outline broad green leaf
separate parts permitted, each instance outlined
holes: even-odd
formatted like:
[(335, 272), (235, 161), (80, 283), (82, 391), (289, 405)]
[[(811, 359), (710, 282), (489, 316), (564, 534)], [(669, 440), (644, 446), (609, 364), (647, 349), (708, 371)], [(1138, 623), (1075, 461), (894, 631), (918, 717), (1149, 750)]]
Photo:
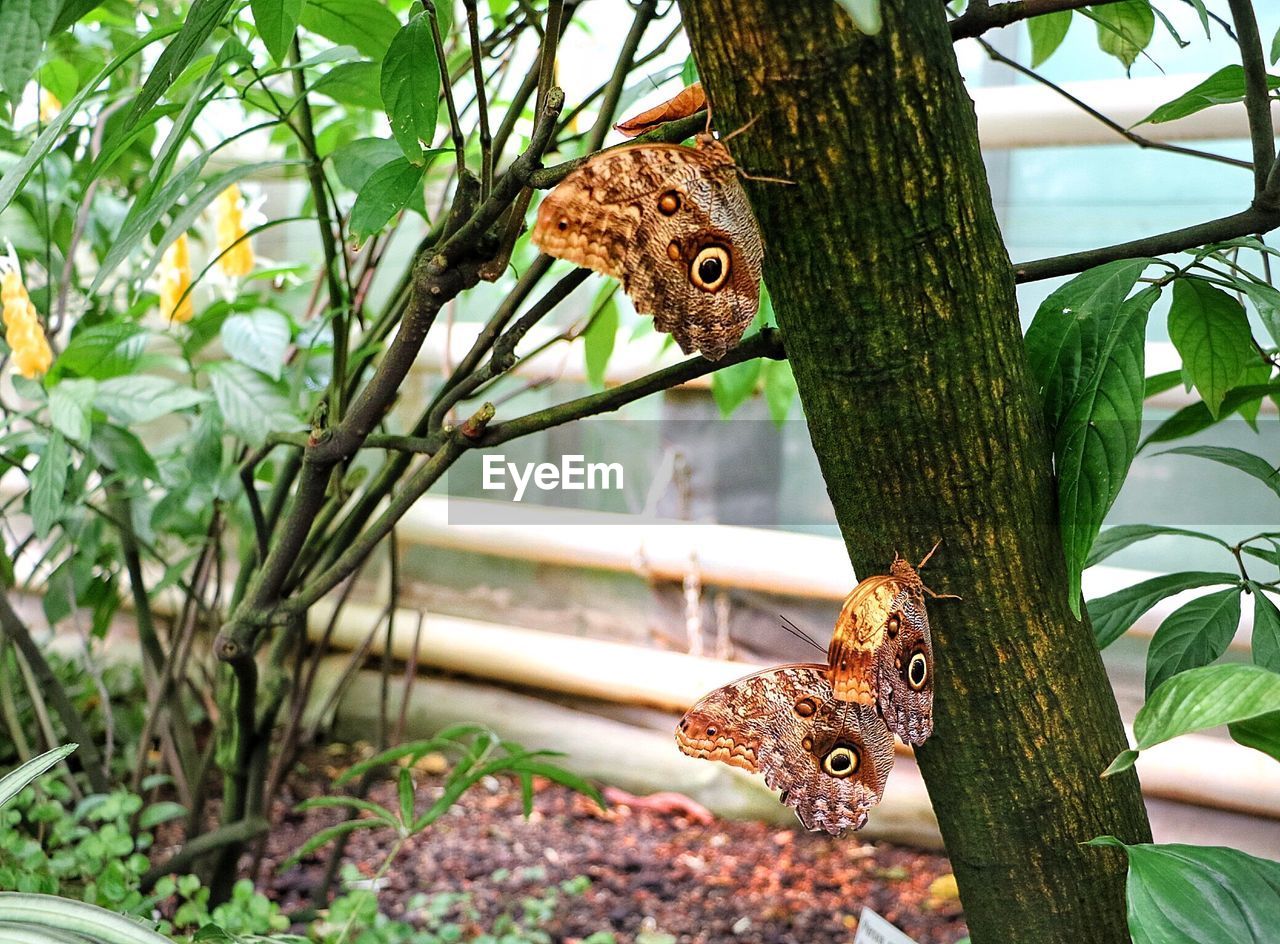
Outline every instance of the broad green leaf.
[(760, 357), (716, 370), (711, 377), (711, 391), (722, 417), (728, 417), (755, 392), (762, 368), (763, 361)]
[(380, 92), (380, 68), (378, 63), (367, 61), (340, 63), (315, 82), (311, 89), (313, 93), (326, 95), (338, 103), (352, 107), (381, 111), (384, 107)]
[(1125, 0), (1121, 2), (1091, 8), (1090, 15), (1097, 27), (1098, 45), (1102, 51), (1119, 59), (1128, 70), (1139, 55), (1146, 49), (1154, 34), (1155, 18), (1148, 0)]
[(188, 811), (182, 804), (171, 801), (157, 801), (149, 804), (142, 809), (138, 818), (139, 829), (150, 830), (163, 823), (185, 816)]
[(64, 0), (56, 20), (50, 33), (55, 35), (75, 24), (87, 14), (102, 4), (105, 0)]
[(233, 5), (233, 0), (193, 0), (178, 34), (165, 48), (157, 59), (136, 97), (124, 123), (125, 128), (130, 127), (153, 106), (193, 60)]
[(1153, 443), (1164, 442), (1187, 437), (1208, 428), (1218, 421), (1238, 411), (1245, 405), (1269, 396), (1280, 396), (1280, 382), (1274, 382), (1265, 385), (1237, 387), (1227, 393), (1216, 416), (1211, 415), (1206, 405), (1201, 401), (1179, 410), (1159, 425), (1142, 443), (1142, 449)]
[(76, 332), (53, 366), (52, 371), (55, 375), (68, 372), (84, 377), (103, 379), (130, 373), (137, 364), (146, 346), (148, 333), (142, 326), (129, 322), (96, 325)]
[(614, 285), (606, 285), (600, 292), (609, 294), (603, 301), (598, 297), (593, 309), (598, 312), (588, 325), (583, 335), (585, 368), (589, 382), (594, 386), (603, 389), (607, 366), (614, 349), (619, 325), (619, 313), (616, 298), (613, 293)]
[(29, 501), (29, 508), (36, 536), (41, 539), (47, 536), (62, 515), (65, 507), (64, 498), (71, 456), (65, 438), (59, 433), (51, 433), (37, 464), (30, 474), (31, 491)]
[(1275, 759), (1280, 761), (1280, 712), (1274, 712), (1254, 718), (1229, 724), (1228, 729), (1232, 739), (1244, 746), (1255, 749)]
[(1172, 370), (1145, 378), (1144, 391), (1144, 397), (1148, 399), (1159, 394), (1174, 388), (1182, 382), (1182, 370)]
[(395, 140), (382, 138), (359, 138), (337, 148), (330, 156), (337, 177), (344, 186), (357, 193), (361, 190), (375, 171), (400, 157), (402, 152)]
[(683, 86), (687, 87), (699, 81), (699, 75), (697, 65), (692, 54), (687, 56), (681, 71), (681, 81)]
[(301, 16), (305, 0), (251, 0), (250, 4), (256, 28), (272, 58), (279, 64), (284, 63)]
[(353, 45), (364, 55), (376, 61), (381, 61), (400, 26), (399, 21), (381, 0), (307, 0), (301, 16), (301, 23), (305, 28), (338, 44)]
[(1273, 342), (1280, 345), (1280, 291), (1271, 285), (1257, 282), (1250, 279), (1239, 279), (1236, 283), (1249, 298)]
[(1089, 270), (1053, 292), (1040, 307), (1026, 333), (1025, 341), (1032, 373), (1044, 403), (1046, 420), (1053, 436), (1058, 485), (1061, 531), (1068, 564), (1069, 600), (1073, 613), (1080, 614), (1080, 579), (1092, 545), (1107, 512), (1119, 492), (1138, 446), (1145, 386), (1144, 350), (1146, 318), (1159, 292), (1152, 287), (1126, 298), (1150, 260), (1123, 260)]
[(5, 39), (0, 45), (0, 85), (13, 103), (18, 102), (28, 81), (36, 67), (61, 5), (61, 0), (5, 0), (0, 5), (0, 35)]
[(1128, 926), (1134, 944), (1269, 944), (1274, 941), (1280, 909), (1280, 864), (1225, 847), (1172, 844), (1146, 844), (1126, 845), (1113, 837), (1105, 836), (1091, 840), (1090, 844), (1123, 847), (1128, 854), (1129, 866), (1126, 889)]
[(126, 477), (139, 481), (143, 480), (160, 481), (160, 474), (155, 462), (137, 436), (125, 429), (108, 423), (99, 423), (94, 426), (90, 450), (98, 462), (108, 470), (122, 472)]
[(1032, 17), (1026, 21), (1031, 42), (1031, 67), (1036, 68), (1047, 60), (1063, 42), (1072, 23), (1073, 15), (1071, 10), (1065, 10)]
[(1164, 598), (1182, 591), (1212, 585), (1236, 585), (1239, 581), (1238, 574), (1192, 571), (1161, 575), (1088, 602), (1087, 609), (1094, 628), (1095, 639), (1099, 649), (1103, 649), (1117, 639), (1132, 626), (1135, 621)]
[(79, 74), (75, 66), (65, 59), (52, 59), (42, 64), (37, 72), (37, 79), (41, 85), (56, 97), (59, 102), (70, 101), (79, 89)]
[(99, 382), (95, 397), (95, 406), (124, 426), (151, 421), (165, 415), (181, 411), (208, 400), (208, 395), (165, 377), (149, 375), (110, 378)]
[(18, 162), (0, 176), (0, 212), (7, 208), (14, 197), (26, 183), (34, 169), (38, 165), (61, 138), (68, 124), (79, 112), (85, 100), (96, 91), (99, 85), (153, 43), (178, 31), (181, 24), (175, 24), (152, 32), (128, 47), (92, 78), (46, 127), (36, 140), (25, 152)]
[(848, 13), (857, 29), (867, 35), (877, 35), (883, 27), (879, 0), (834, 0), (838, 5)]
[(1280, 609), (1259, 589), (1254, 589), (1254, 621), (1252, 632), (1251, 654), (1254, 664), (1280, 672)]
[(283, 374), (286, 354), (291, 336), (290, 321), (282, 314), (273, 310), (260, 308), (248, 313), (233, 314), (224, 321), (221, 328), (221, 337), (224, 349), (231, 358), (259, 371), (275, 380), (279, 380)]
[(1107, 770), (1111, 774), (1130, 767), (1140, 751), (1183, 734), (1244, 721), (1280, 711), (1280, 674), (1259, 666), (1234, 663), (1227, 663), (1188, 670), (1170, 678), (1155, 690), (1135, 715), (1134, 728), (1137, 741), (1136, 750), (1123, 752)]
[(435, 134), (440, 86), (440, 73), (431, 25), (426, 12), (412, 17), (409, 23), (397, 32), (386, 53), (381, 72), (381, 96), (394, 136), (411, 164), (420, 165), (424, 162), (423, 148), (431, 145)]
[(33, 939), (90, 941), (94, 944), (171, 944), (168, 938), (148, 928), (132, 915), (120, 914), (75, 899), (51, 895), (16, 892), (0, 892), (0, 926), (24, 926), (34, 930)]
[(1261, 457), (1243, 450), (1232, 447), (1207, 446), (1178, 447), (1164, 451), (1161, 455), (1181, 454), (1203, 458), (1229, 466), (1245, 473), (1261, 481), (1280, 496), (1280, 473), (1267, 461)]
[(772, 419), (779, 427), (785, 422), (798, 393), (792, 369), (789, 361), (768, 361), (764, 367), (764, 395)]
[(1159, 536), (1178, 536), (1195, 538), (1212, 542), (1224, 548), (1228, 547), (1227, 543), (1213, 535), (1203, 532), (1172, 527), (1137, 524), (1113, 526), (1102, 531), (1094, 542), (1085, 566), (1092, 567), (1108, 557), (1129, 546), (1140, 541)]
[(394, 215), (406, 207), (422, 184), (425, 168), (410, 163), (407, 159), (402, 157), (388, 163), (374, 171), (359, 192), (351, 212), (350, 231), (355, 238), (364, 238), (380, 231)]
[[(1158, 107), (1139, 123), (1160, 123), (1179, 119), (1216, 105), (1243, 101), (1245, 93), (1244, 73), (1241, 66), (1233, 64), (1222, 68), (1177, 98)], [(1268, 84), (1271, 89), (1280, 88), (1280, 77), (1268, 76)]]
[(53, 386), (49, 393), (50, 423), (69, 440), (80, 445), (87, 444), (92, 430), (91, 411), (97, 383), (91, 379), (65, 379)]
[(0, 778), (0, 808), (2, 808), (23, 789), (71, 753), (79, 746), (74, 743), (69, 743), (34, 757), (14, 769)]
[(225, 421), (227, 431), (239, 437), (252, 446), (261, 445), (272, 432), (297, 431), (304, 425), (291, 409), (285, 385), (271, 380), (254, 370), (236, 362), (224, 362), (211, 365), (207, 372), (215, 399)]
[(1146, 668), (1146, 692), (1148, 696), (1162, 683), (1178, 673), (1206, 665), (1216, 660), (1225, 652), (1239, 625), (1241, 588), (1233, 587), (1196, 597), (1184, 604), (1167, 617), (1154, 634), (1148, 649)]
[(1280, 28), (1273, 37), (1273, 39), (1270, 50), (1270, 54), (1269, 58), (1270, 64), (1274, 66), (1280, 59)]
[[(1244, 370), (1239, 387), (1247, 387), (1265, 385), (1270, 382), (1273, 368), (1270, 363), (1259, 358)], [(1260, 412), (1262, 403), (1261, 399), (1247, 401), (1240, 406), (1238, 412), (1254, 431), (1258, 432), (1257, 417)]]
[(1203, 279), (1190, 277), (1178, 279), (1174, 284), (1168, 324), (1170, 338), (1182, 358), (1184, 379), (1188, 387), (1195, 386), (1213, 417), (1217, 418), (1226, 393), (1239, 384), (1246, 369), (1257, 357), (1247, 317), (1242, 305), (1233, 297)]

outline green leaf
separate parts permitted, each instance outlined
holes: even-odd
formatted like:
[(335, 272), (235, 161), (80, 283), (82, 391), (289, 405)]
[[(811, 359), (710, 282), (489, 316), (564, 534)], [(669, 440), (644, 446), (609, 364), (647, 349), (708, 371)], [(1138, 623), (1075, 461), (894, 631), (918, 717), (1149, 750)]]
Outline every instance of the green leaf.
[(20, 100), (25, 87), (36, 67), (61, 5), (61, 0), (5, 0), (0, 5), (0, 36), (4, 36), (4, 42), (0, 44), (0, 84), (14, 104)]
[(65, 59), (51, 59), (40, 66), (37, 72), (37, 79), (41, 85), (51, 93), (61, 102), (68, 101), (74, 97), (79, 87), (79, 74), (75, 66)]
[(96, 407), (124, 426), (151, 421), (165, 415), (184, 410), (208, 400), (207, 394), (183, 385), (169, 378), (151, 375), (114, 377), (99, 382), (94, 401)]
[(792, 369), (789, 361), (768, 361), (764, 366), (764, 395), (772, 419), (777, 426), (781, 427), (788, 417), (792, 405), (798, 393)]
[(238, 313), (230, 316), (223, 322), (220, 333), (224, 349), (232, 359), (255, 369), (275, 380), (279, 380), (283, 374), (286, 354), (291, 337), (291, 327), (287, 316), (270, 309), (260, 308), (247, 313)]
[(879, 0), (834, 0), (851, 18), (856, 28), (866, 35), (877, 35), (882, 28), (882, 20)]
[(304, 6), (304, 0), (251, 0), (250, 4), (256, 28), (268, 51), (277, 64), (283, 64), (287, 55)]
[(1120, 590), (1106, 596), (1089, 601), (1087, 609), (1092, 622), (1098, 648), (1102, 649), (1114, 642), (1141, 616), (1163, 599), (1181, 591), (1212, 585), (1237, 585), (1239, 577), (1231, 573), (1191, 571), (1161, 575)]
[(68, 898), (44, 894), (12, 892), (0, 892), (0, 926), (29, 926), (34, 932), (32, 939), (91, 941), (95, 944), (171, 944), (169, 939), (148, 928), (132, 915), (118, 914), (94, 905)]
[(1236, 387), (1226, 395), (1216, 416), (1211, 415), (1206, 405), (1202, 401), (1182, 408), (1148, 435), (1140, 448), (1144, 448), (1153, 443), (1164, 442), (1187, 437), (1201, 431), (1240, 410), (1246, 405), (1266, 397), (1280, 395), (1280, 382), (1273, 382), (1265, 385)]
[(1025, 338), (1031, 369), (1044, 403), (1046, 421), (1052, 433), (1058, 481), (1061, 531), (1068, 564), (1069, 604), (1079, 616), (1081, 576), (1092, 545), (1111, 506), (1119, 492), (1138, 446), (1145, 386), (1144, 350), (1146, 318), (1159, 292), (1152, 287), (1126, 298), (1149, 263), (1148, 259), (1118, 261), (1085, 272), (1053, 292), (1038, 309)]
[(88, 442), (92, 430), (91, 411), (97, 383), (90, 379), (65, 379), (53, 386), (49, 393), (50, 424), (72, 442), (83, 445)]
[[(1242, 102), (1245, 96), (1245, 83), (1243, 67), (1233, 64), (1222, 68), (1177, 98), (1159, 106), (1138, 124), (1166, 122), (1182, 118), (1218, 104)], [(1268, 76), (1268, 84), (1271, 89), (1280, 88), (1280, 77)]]
[(346, 106), (381, 111), (384, 105), (379, 91), (381, 70), (378, 63), (367, 61), (340, 63), (314, 83), (311, 92), (325, 95)]
[(380, 231), (395, 214), (405, 208), (422, 184), (425, 167), (412, 165), (406, 158), (399, 158), (375, 170), (358, 194), (351, 212), (350, 231), (354, 237), (364, 238)]
[[(1134, 729), (1138, 744), (1132, 754), (1181, 735), (1222, 725), (1236, 723), (1280, 711), (1280, 674), (1258, 666), (1234, 663), (1227, 663), (1188, 670), (1172, 677), (1156, 689), (1135, 715)], [(1108, 770), (1114, 772), (1132, 765), (1117, 759)]]
[(1254, 621), (1252, 632), (1251, 654), (1254, 664), (1280, 672), (1280, 610), (1260, 589), (1254, 589)]
[(193, 60), (233, 5), (233, 0), (193, 0), (178, 34), (165, 48), (157, 59), (142, 87), (139, 91), (124, 122), (125, 130), (130, 127), (153, 106)]
[(1090, 15), (1097, 27), (1098, 45), (1102, 51), (1119, 59), (1128, 71), (1139, 55), (1146, 49), (1154, 34), (1155, 18), (1148, 0), (1125, 0), (1123, 2), (1090, 8)]
[(1074, 17), (1071, 10), (1065, 10), (1032, 17), (1026, 21), (1031, 42), (1031, 67), (1035, 68), (1042, 64), (1054, 53), (1064, 40)]
[(61, 434), (54, 432), (48, 439), (39, 461), (30, 474), (31, 490), (29, 502), (31, 515), (36, 536), (41, 539), (46, 537), (61, 517), (65, 507), (64, 498), (71, 456), (66, 440)]
[(129, 322), (96, 325), (76, 332), (53, 366), (52, 373), (59, 374), (68, 372), (84, 377), (103, 379), (130, 373), (138, 363), (146, 346), (148, 333), (142, 326)]
[(36, 779), (74, 751), (79, 745), (71, 742), (32, 758), (0, 778), (0, 808), (4, 807), (14, 796)]
[(1280, 28), (1273, 37), (1273, 39), (1270, 50), (1270, 54), (1269, 58), (1270, 64), (1274, 66), (1280, 59)]
[(1261, 457), (1235, 447), (1207, 446), (1186, 446), (1165, 450), (1161, 455), (1181, 454), (1195, 456), (1229, 466), (1245, 473), (1261, 481), (1280, 496), (1280, 474), (1271, 464)]
[(1188, 386), (1195, 386), (1213, 417), (1217, 417), (1227, 392), (1239, 384), (1246, 369), (1257, 358), (1246, 313), (1238, 301), (1203, 279), (1189, 277), (1178, 279), (1174, 285), (1168, 324), (1170, 339), (1182, 357), (1184, 378)]
[(291, 856), (280, 865), (280, 869), (290, 868), (298, 863), (302, 859), (319, 848), (340, 837), (361, 829), (369, 829), (384, 825), (375, 819), (354, 819), (342, 822), (334, 826), (324, 829), (312, 836)]
[(687, 87), (699, 81), (699, 75), (696, 62), (692, 54), (687, 56), (681, 71), (681, 81), (683, 86)]
[(138, 819), (138, 826), (144, 830), (151, 830), (156, 826), (185, 816), (188, 811), (182, 804), (171, 801), (159, 801), (147, 805), (141, 812)]
[(1274, 941), (1280, 907), (1280, 864), (1225, 847), (1172, 844), (1145, 844), (1127, 845), (1108, 835), (1090, 840), (1090, 845), (1124, 847), (1130, 860), (1127, 881), (1127, 918), (1133, 944), (1264, 944)]
[(1280, 712), (1274, 712), (1243, 721), (1233, 723), (1228, 725), (1229, 734), (1236, 742), (1264, 753), (1276, 760), (1280, 760)]
[(1233, 587), (1195, 598), (1184, 604), (1167, 617), (1154, 634), (1148, 650), (1146, 669), (1146, 692), (1148, 696), (1166, 680), (1179, 673), (1209, 664), (1221, 656), (1236, 633), (1240, 617), (1240, 587)]
[(1203, 532), (1172, 527), (1136, 524), (1114, 526), (1101, 532), (1092, 547), (1085, 567), (1091, 567), (1121, 550), (1140, 541), (1159, 536), (1178, 536), (1195, 538), (1212, 542), (1224, 548), (1230, 545), (1213, 535)]
[(400, 157), (401, 151), (397, 143), (392, 139), (366, 137), (353, 140), (337, 148), (330, 156), (337, 177), (344, 186), (357, 193), (362, 190), (375, 171)]
[(1256, 282), (1251, 279), (1238, 279), (1235, 283), (1249, 298), (1273, 342), (1280, 345), (1280, 292), (1273, 285)]
[(393, 134), (409, 161), (417, 166), (423, 164), (423, 147), (431, 145), (435, 134), (440, 86), (440, 73), (431, 24), (426, 13), (420, 13), (412, 18), (394, 37), (386, 53), (381, 72), (381, 96)]
[(596, 387), (602, 389), (605, 383), (606, 368), (614, 349), (619, 325), (619, 313), (617, 303), (613, 293), (615, 285), (606, 285), (600, 292), (609, 294), (602, 302), (597, 296), (597, 304), (592, 307), (598, 312), (588, 325), (583, 335), (585, 367), (589, 382)]
[(1150, 376), (1145, 379), (1144, 392), (1144, 397), (1148, 399), (1159, 394), (1174, 388), (1182, 382), (1182, 370), (1173, 370)]
[(307, 0), (301, 18), (302, 26), (338, 44), (354, 45), (362, 54), (376, 61), (381, 61), (400, 26), (398, 19), (380, 0)]
[(305, 424), (291, 410), (285, 384), (271, 380), (260, 373), (240, 363), (222, 362), (210, 366), (207, 372), (215, 399), (224, 418), (227, 431), (239, 437), (252, 446), (260, 446), (271, 433), (298, 430)]
[(400, 809), (400, 818), (402, 823), (407, 825), (412, 822), (414, 815), (415, 794), (411, 768), (407, 767), (400, 767), (398, 773), (398, 794)]
[(761, 373), (763, 360), (758, 358), (716, 370), (711, 377), (711, 390), (722, 417), (727, 418), (754, 393)]
[(99, 423), (94, 426), (90, 449), (97, 461), (109, 470), (120, 472), (133, 479), (159, 481), (160, 473), (154, 461), (139, 438), (123, 428), (107, 423)]

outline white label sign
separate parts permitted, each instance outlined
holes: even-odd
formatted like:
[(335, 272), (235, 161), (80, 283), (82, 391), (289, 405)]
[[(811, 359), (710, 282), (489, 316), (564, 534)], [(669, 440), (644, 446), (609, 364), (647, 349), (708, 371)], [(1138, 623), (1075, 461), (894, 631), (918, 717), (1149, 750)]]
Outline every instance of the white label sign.
[(903, 933), (874, 911), (864, 906), (860, 914), (857, 933), (854, 940), (854, 944), (916, 944), (916, 942)]

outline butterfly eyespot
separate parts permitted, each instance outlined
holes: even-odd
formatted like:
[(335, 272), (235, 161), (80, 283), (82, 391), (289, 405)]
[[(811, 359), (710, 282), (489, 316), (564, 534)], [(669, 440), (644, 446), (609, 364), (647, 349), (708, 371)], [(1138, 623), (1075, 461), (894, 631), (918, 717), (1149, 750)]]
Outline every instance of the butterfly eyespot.
[(714, 737), (716, 734), (718, 729), (713, 725), (706, 728), (706, 735), (709, 737)]
[(917, 651), (911, 658), (907, 667), (906, 679), (912, 689), (918, 691), (923, 688), (928, 679), (928, 665), (925, 653)]
[(681, 204), (680, 195), (674, 191), (667, 191), (660, 196), (658, 203), (659, 212), (666, 216), (673, 216), (680, 208)]
[(558, 221), (557, 226), (558, 230), (562, 232), (567, 230), (569, 224), (567, 220), (562, 218)]
[(845, 745), (839, 745), (831, 750), (823, 759), (822, 764), (823, 770), (831, 776), (842, 779), (850, 776), (858, 771), (860, 764), (860, 757), (858, 752), (855, 748)]
[(714, 244), (706, 246), (699, 251), (690, 266), (690, 278), (694, 285), (709, 292), (717, 291), (726, 281), (730, 272), (730, 257), (726, 248), (720, 245)]
[(817, 707), (816, 702), (811, 698), (807, 697), (798, 701), (794, 706), (794, 710), (797, 715), (803, 718), (810, 717), (815, 714)]
[(679, 262), (682, 257), (682, 251), (678, 242), (673, 240), (668, 244), (667, 251), (667, 255), (672, 261)]

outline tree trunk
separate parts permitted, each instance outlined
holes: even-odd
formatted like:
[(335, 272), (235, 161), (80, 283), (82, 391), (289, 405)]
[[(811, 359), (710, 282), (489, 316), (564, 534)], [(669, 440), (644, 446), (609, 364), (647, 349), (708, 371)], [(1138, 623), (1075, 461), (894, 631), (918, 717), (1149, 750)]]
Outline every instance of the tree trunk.
[(747, 182), (766, 241), (765, 269), (814, 445), (851, 558), (862, 576), (884, 572), (895, 550), (916, 560), (940, 537), (943, 545), (923, 576), (934, 588), (965, 599), (930, 603), (937, 667), (934, 737), (917, 752), (950, 854), (975, 944), (1126, 942), (1123, 856), (1079, 844), (1102, 833), (1140, 842), (1150, 838), (1136, 775), (1098, 777), (1125, 742), (1119, 714), (1089, 628), (1070, 613), (1049, 445), (1038, 400), (1029, 382), (1009, 260), (997, 226), (979, 148), (973, 106), (965, 93), (939, 0), (883, 0), (884, 31), (873, 37), (861, 36), (834, 0), (681, 0), (686, 26), (721, 132), (755, 122), (729, 145), (748, 173), (787, 178), (794, 186)]

